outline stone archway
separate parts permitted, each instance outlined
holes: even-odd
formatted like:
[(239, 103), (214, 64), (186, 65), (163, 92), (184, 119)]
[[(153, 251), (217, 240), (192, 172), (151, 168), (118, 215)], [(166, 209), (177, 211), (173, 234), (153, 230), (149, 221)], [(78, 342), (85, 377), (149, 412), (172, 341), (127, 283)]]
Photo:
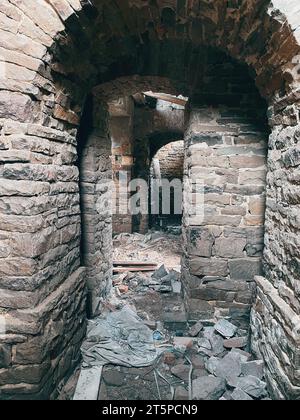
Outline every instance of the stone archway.
[[(119, 77), (134, 74), (167, 77), (176, 82), (176, 89), (188, 95), (195, 82), (193, 75), (201, 73), (201, 51), (203, 44), (218, 48), (251, 68), (261, 95), (269, 101), (269, 123), (272, 129), (269, 144), (264, 276), (258, 279), (258, 297), (252, 315), (254, 349), (263, 355), (269, 367), (268, 378), (276, 398), (299, 398), (299, 302), (298, 277), (299, 273), (298, 236), (298, 183), (299, 151), (297, 146), (299, 130), (298, 66), (299, 42), (299, 11), (293, 1), (287, 7), (284, 1), (234, 2), (184, 2), (180, 8), (175, 1), (168, 2), (167, 11), (163, 1), (154, 6), (142, 0), (89, 2), (83, 6), (76, 0), (21, 2), (13, 0), (0, 5), (2, 15), (0, 52), (1, 68), (0, 115), (1, 136), (0, 143), (1, 165), (0, 193), (1, 199), (1, 215), (0, 306), (4, 309), (7, 336), (0, 350), (6, 354), (0, 385), (1, 398), (32, 397), (46, 398), (54, 392), (54, 388), (77, 360), (79, 346), (84, 333), (85, 305), (84, 274), (80, 264), (80, 219), (76, 141), (76, 133), (85, 97), (94, 86)], [(171, 58), (171, 45), (176, 46), (175, 57)], [(177, 61), (178, 56), (187, 58), (185, 63)]]

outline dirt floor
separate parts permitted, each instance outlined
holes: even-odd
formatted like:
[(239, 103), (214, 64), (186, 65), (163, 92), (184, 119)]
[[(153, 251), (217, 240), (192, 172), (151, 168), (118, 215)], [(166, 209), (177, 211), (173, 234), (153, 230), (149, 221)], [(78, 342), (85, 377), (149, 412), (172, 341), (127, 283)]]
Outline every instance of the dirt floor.
[[(249, 331), (241, 330), (225, 320), (220, 320), (216, 323), (203, 323), (189, 320), (185, 311), (181, 287), (180, 263), (182, 252), (180, 236), (155, 232), (145, 236), (137, 234), (133, 235), (122, 234), (115, 238), (114, 243), (115, 247), (114, 260), (128, 261), (157, 262), (157, 270), (153, 272), (127, 272), (115, 275), (113, 280), (114, 290), (113, 302), (109, 308), (110, 313), (129, 305), (142, 321), (153, 336), (154, 345), (163, 351), (152, 366), (140, 368), (127, 368), (120, 366), (106, 365), (103, 370), (99, 395), (99, 400), (145, 400), (149, 401), (166, 400), (261, 400), (268, 399), (264, 377), (264, 366), (262, 362), (255, 360), (249, 352)], [(62, 392), (60, 399), (71, 399), (78, 376), (77, 371)]]
[(120, 234), (114, 238), (114, 260), (125, 260), (129, 261), (132, 260), (156, 262), (158, 264), (164, 264), (169, 269), (180, 269), (181, 263), (181, 259), (183, 251), (182, 246), (182, 239), (181, 235), (174, 235), (161, 232), (153, 232), (146, 235), (137, 234)]

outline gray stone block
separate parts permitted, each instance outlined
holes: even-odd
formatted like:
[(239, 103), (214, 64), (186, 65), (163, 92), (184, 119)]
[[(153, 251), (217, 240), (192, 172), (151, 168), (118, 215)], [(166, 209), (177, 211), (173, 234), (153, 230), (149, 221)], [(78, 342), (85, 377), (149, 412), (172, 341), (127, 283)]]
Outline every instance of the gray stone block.
[(261, 260), (253, 259), (241, 259), (229, 261), (229, 269), (230, 275), (232, 279), (239, 280), (254, 281), (254, 277), (262, 274), (262, 264)]
[(205, 401), (208, 400), (218, 400), (224, 393), (226, 389), (226, 382), (224, 379), (218, 378), (211, 376), (199, 378), (193, 381), (193, 392), (192, 399), (195, 400)]

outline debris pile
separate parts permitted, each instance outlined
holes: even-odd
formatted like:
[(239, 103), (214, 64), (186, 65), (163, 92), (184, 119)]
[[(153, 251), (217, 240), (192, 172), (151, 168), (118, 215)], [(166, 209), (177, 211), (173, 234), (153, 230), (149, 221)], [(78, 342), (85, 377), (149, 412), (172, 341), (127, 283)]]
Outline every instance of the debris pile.
[[(153, 336), (164, 350), (150, 369), (125, 369), (121, 367), (109, 367), (104, 369), (110, 372), (117, 372), (118, 377), (123, 377), (122, 385), (113, 385), (106, 380), (104, 375), (101, 387), (101, 396), (105, 399), (140, 399), (155, 400), (159, 399), (176, 400), (268, 400), (267, 385), (264, 381), (264, 363), (258, 360), (254, 360), (251, 354), (247, 352), (248, 343), (245, 346), (245, 340), (238, 343), (238, 340), (245, 338), (240, 336), (242, 332), (226, 321), (222, 320), (214, 326), (201, 328), (200, 323), (192, 326), (190, 330), (193, 336), (189, 337), (170, 337), (165, 331), (158, 334), (156, 330)], [(235, 336), (237, 341), (233, 349), (228, 350), (224, 345), (229, 338)], [(199, 333), (195, 337), (195, 332), (200, 329)]]
[[(113, 279), (113, 285), (116, 289), (117, 296), (123, 294), (130, 292), (137, 293), (144, 293), (150, 290), (162, 293), (170, 293), (181, 294), (181, 280), (180, 282), (181, 272), (175, 269), (169, 270), (163, 265), (157, 269), (154, 273), (144, 272), (150, 270), (146, 269), (148, 263), (142, 263), (146, 270), (142, 271), (137, 271), (139, 270), (134, 268), (137, 267), (137, 262), (136, 265), (128, 266), (124, 269), (124, 273), (115, 275)], [(116, 263), (115, 266), (120, 266), (120, 263)]]
[[(264, 379), (264, 363), (253, 358), (249, 351), (249, 332), (241, 329), (224, 318), (214, 322), (189, 320), (183, 302), (179, 259), (174, 260), (169, 256), (166, 263), (162, 263), (162, 257), (156, 259), (151, 252), (142, 260), (140, 245), (154, 241), (156, 245), (165, 241), (161, 238), (152, 237), (146, 241), (139, 235), (119, 235), (118, 242), (126, 238), (127, 252), (121, 259), (116, 250), (116, 267), (122, 263), (125, 271), (117, 272), (113, 279), (114, 291), (111, 301), (105, 306), (101, 317), (90, 322), (87, 339), (82, 348), (84, 362), (83, 367), (98, 368), (102, 365), (101, 384), (99, 379), (99, 399), (105, 400), (268, 400), (267, 385)], [(158, 262), (154, 271), (138, 271), (133, 268), (152, 267), (154, 261)], [(166, 247), (164, 254), (172, 254), (173, 250)], [(179, 254), (179, 244), (176, 248)]]

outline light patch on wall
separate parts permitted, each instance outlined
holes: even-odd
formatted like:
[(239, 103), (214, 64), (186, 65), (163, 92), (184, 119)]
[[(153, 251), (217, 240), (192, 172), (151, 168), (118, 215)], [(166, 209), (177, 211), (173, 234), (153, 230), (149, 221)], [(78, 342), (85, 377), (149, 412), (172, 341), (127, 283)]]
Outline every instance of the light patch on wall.
[(6, 334), (6, 318), (2, 315), (0, 315), (0, 337), (5, 334)]
[(7, 69), (6, 62), (4, 57), (0, 55), (0, 80), (2, 79), (6, 79)]

